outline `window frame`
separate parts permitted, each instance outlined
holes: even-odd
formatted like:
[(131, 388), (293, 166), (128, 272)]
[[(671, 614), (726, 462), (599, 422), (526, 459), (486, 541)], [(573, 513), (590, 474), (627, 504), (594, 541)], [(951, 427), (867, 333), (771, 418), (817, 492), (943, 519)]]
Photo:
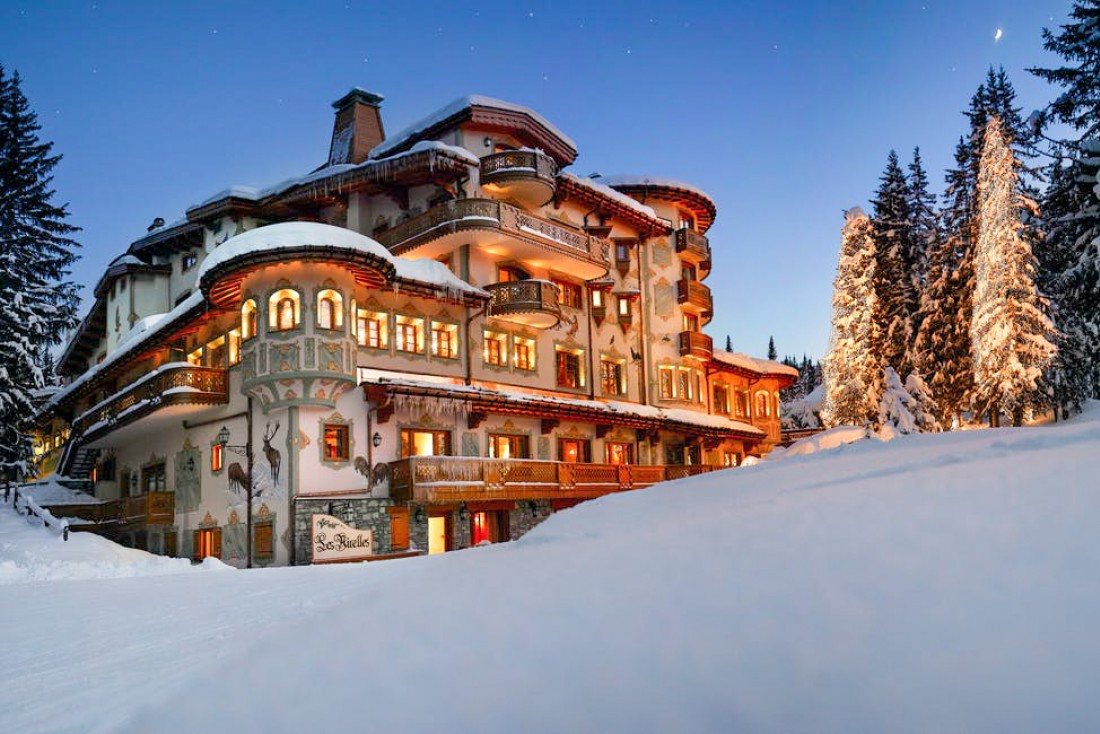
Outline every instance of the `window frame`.
[[(351, 426), (346, 423), (331, 423), (325, 422), (322, 428), (322, 461), (330, 463), (343, 463), (351, 460)], [(336, 455), (330, 455), (330, 432), (336, 435)]]

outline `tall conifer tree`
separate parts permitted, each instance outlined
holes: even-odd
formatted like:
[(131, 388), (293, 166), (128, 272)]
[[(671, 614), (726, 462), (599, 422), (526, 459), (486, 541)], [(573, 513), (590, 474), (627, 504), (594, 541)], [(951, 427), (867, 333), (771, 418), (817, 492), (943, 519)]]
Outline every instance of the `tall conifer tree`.
[(1056, 330), (1045, 311), (1046, 305), (1034, 284), (1036, 269), (1033, 245), (1037, 237), (1027, 222), (1037, 211), (1037, 206), (1021, 190), (1019, 179), (1020, 161), (1013, 155), (1009, 140), (998, 116), (993, 115), (988, 122), (981, 155), (978, 191), (981, 226), (975, 250), (975, 285), (971, 335), (978, 403), (982, 410), (989, 410), (994, 426), (1001, 409), (1012, 413), (1014, 425), (1020, 425), (1026, 408), (1044, 403), (1040, 390), (1042, 375), (1057, 350), (1052, 342)]
[(876, 251), (873, 226), (868, 216), (856, 206), (846, 213), (836, 278), (834, 283), (832, 327), (829, 351), (823, 362), (825, 401), (822, 411), (822, 421), (828, 427), (845, 424), (863, 425), (871, 422), (877, 417), (878, 397), (872, 388), (879, 380), (880, 362), (874, 347), (877, 341), (874, 314), (876, 297), (874, 287)]
[(47, 384), (48, 352), (76, 322), (77, 290), (67, 279), (77, 243), (68, 236), (77, 229), (66, 222), (66, 207), (53, 204), (52, 172), (62, 156), (51, 154), (53, 144), (39, 139), (40, 126), (22, 91), (19, 74), (8, 75), (0, 65), (0, 305), (0, 418), (0, 468), (11, 476), (28, 472), (32, 452), (28, 435), (35, 409), (34, 392)]
[[(908, 354), (913, 336), (913, 323), (918, 307), (918, 296), (912, 277), (914, 266), (912, 262), (910, 210), (911, 191), (895, 151), (890, 151), (886, 167), (875, 199), (873, 224), (876, 250), (876, 263), (874, 284), (876, 299), (875, 319), (879, 340), (875, 349), (884, 365), (893, 367), (905, 374), (910, 368)], [(875, 380), (876, 398), (882, 382), (880, 373)]]

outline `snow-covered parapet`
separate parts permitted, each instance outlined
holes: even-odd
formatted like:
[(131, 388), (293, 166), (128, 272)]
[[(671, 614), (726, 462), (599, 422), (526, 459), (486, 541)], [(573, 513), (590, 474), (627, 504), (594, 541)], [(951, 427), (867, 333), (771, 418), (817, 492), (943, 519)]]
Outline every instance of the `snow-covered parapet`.
[(658, 219), (658, 216), (653, 208), (646, 205), (627, 195), (620, 192), (608, 185), (588, 177), (578, 176), (572, 173), (566, 172), (559, 175), (562, 178), (572, 181), (581, 186), (589, 188), (612, 200), (653, 219)]

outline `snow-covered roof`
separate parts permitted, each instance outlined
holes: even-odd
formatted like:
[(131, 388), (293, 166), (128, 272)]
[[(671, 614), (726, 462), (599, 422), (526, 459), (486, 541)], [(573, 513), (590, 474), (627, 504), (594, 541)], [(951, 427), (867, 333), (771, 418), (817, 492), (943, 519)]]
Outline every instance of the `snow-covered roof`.
[(443, 264), (433, 260), (411, 260), (391, 254), (387, 248), (371, 238), (349, 229), (316, 222), (287, 222), (273, 224), (249, 230), (226, 241), (205, 258), (196, 275), (200, 283), (206, 274), (232, 261), (248, 257), (260, 252), (307, 247), (333, 249), (370, 255), (393, 265), (396, 279), (437, 288), (444, 291), (488, 296), (486, 292), (457, 277)]
[(621, 193), (605, 183), (586, 177), (578, 176), (568, 172), (559, 174), (561, 178), (567, 179), (595, 191), (600, 194), (655, 220), (659, 219), (654, 209), (625, 194)]
[(528, 107), (481, 95), (469, 95), (454, 100), (388, 138), (371, 150), (369, 157), (375, 159), (385, 157), (412, 138), (417, 136), (436, 125), (472, 106), (478, 106), (526, 114), (576, 151), (576, 143), (541, 115)]
[(408, 374), (368, 368), (360, 368), (359, 379), (368, 384), (401, 386), (413, 388), (442, 389), (460, 396), (480, 397), (506, 400), (512, 402), (550, 403), (561, 406), (605, 413), (610, 418), (616, 416), (640, 418), (664, 422), (671, 422), (723, 430), (735, 431), (752, 435), (763, 436), (765, 432), (750, 424), (720, 416), (697, 412), (679, 408), (668, 408), (617, 401), (603, 401), (559, 396), (542, 391), (510, 386), (506, 388), (476, 384), (468, 385), (449, 377), (422, 375), (412, 377)]
[(685, 182), (669, 178), (629, 174), (619, 174), (611, 176), (600, 179), (609, 187), (641, 187), (645, 186), (675, 188), (693, 193), (713, 202), (713, 198), (699, 187)]
[(762, 374), (780, 374), (798, 377), (799, 373), (797, 369), (776, 361), (751, 357), (746, 354), (715, 349), (712, 354), (714, 360), (750, 371)]
[(384, 158), (371, 159), (358, 164), (338, 164), (323, 167), (304, 175), (290, 178), (271, 186), (262, 188), (242, 185), (231, 186), (188, 208), (189, 212), (227, 198), (235, 198), (251, 201), (257, 201), (280, 194), (295, 187), (319, 181), (353, 171), (390, 165), (406, 157), (427, 152), (446, 153), (463, 160), (470, 165), (479, 165), (479, 159), (468, 150), (460, 146), (451, 145), (438, 141), (420, 141), (404, 152)]
[(143, 266), (148, 264), (133, 255), (128, 253), (124, 253), (113, 260), (109, 263), (108, 268), (116, 266), (127, 266), (131, 265), (136, 266)]

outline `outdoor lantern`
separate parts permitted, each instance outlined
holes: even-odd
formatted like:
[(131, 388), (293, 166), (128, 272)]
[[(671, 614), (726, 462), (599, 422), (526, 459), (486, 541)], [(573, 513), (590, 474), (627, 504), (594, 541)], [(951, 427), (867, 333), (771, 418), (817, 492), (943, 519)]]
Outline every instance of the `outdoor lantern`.
[(217, 441), (224, 449), (228, 443), (230, 435), (229, 431), (224, 425), (219, 431), (217, 435)]
[(375, 432), (372, 437), (372, 445), (376, 448), (380, 446), (382, 442), (382, 438), (381, 433)]

